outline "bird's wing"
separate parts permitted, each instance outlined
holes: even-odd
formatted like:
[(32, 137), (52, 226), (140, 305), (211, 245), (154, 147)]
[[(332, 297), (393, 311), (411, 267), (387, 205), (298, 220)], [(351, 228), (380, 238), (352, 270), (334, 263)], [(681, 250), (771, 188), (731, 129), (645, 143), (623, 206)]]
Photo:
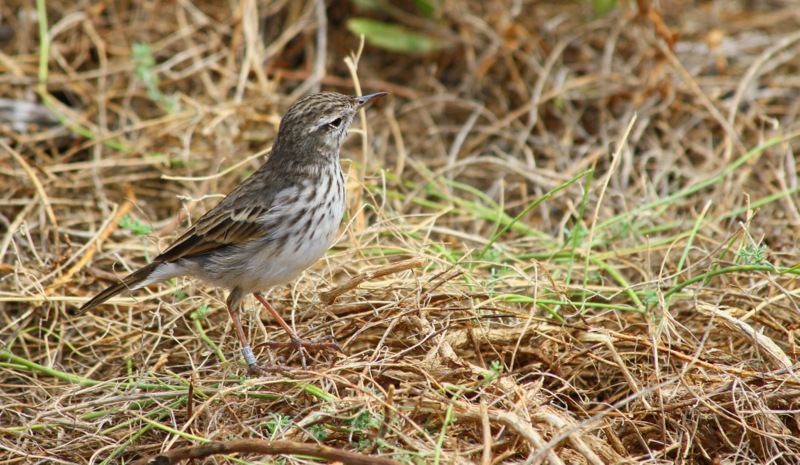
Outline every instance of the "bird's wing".
[(257, 223), (258, 218), (267, 212), (267, 208), (252, 206), (232, 209), (222, 209), (218, 212), (212, 211), (202, 217), (193, 227), (188, 230), (165, 251), (154, 260), (159, 262), (176, 260), (204, 254), (229, 245), (245, 243), (253, 239), (264, 235), (269, 231)]
[[(219, 204), (204, 215), (188, 230), (153, 261), (160, 262), (172, 261), (182, 258), (187, 258), (208, 253), (226, 246), (245, 243), (253, 239), (268, 234), (270, 228), (258, 219), (268, 214), (278, 189), (253, 189), (260, 184), (268, 185), (270, 180), (269, 171), (262, 168), (258, 170), (235, 189)], [(284, 180), (275, 179), (279, 185)]]

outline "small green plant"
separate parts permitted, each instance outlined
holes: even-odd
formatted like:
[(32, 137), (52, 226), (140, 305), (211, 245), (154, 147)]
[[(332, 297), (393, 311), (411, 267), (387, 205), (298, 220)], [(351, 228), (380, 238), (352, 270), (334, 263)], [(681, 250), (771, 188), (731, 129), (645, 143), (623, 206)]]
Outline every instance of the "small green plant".
[(617, 0), (592, 0), (592, 5), (594, 9), (596, 16), (602, 17), (609, 13), (613, 9), (617, 6)]
[(735, 252), (736, 257), (740, 259), (742, 264), (747, 265), (763, 265), (767, 262), (765, 255), (768, 246), (764, 245), (759, 246), (751, 244), (742, 248)]
[[(564, 233), (566, 240), (576, 240), (579, 245), (585, 238), (589, 236), (589, 231), (582, 223), (578, 223), (574, 229), (566, 228), (564, 229)], [(574, 235), (577, 235), (577, 239), (574, 238)]]
[[(439, 49), (443, 47), (442, 41), (420, 32), (412, 30), (393, 22), (387, 22), (361, 17), (349, 19), (346, 26), (355, 36), (363, 35), (368, 43), (389, 51), (410, 53), (417, 52), (425, 53)], [(393, 17), (399, 22), (410, 14), (387, 0), (352, 0), (358, 7), (365, 10), (373, 10)], [(431, 0), (414, 0), (416, 19), (421, 20), (427, 20), (433, 18), (439, 7), (439, 1)]]
[(633, 223), (627, 218), (623, 218), (618, 221), (611, 226), (610, 230), (610, 234), (611, 238), (618, 239), (624, 238), (630, 236), (632, 231), (635, 227)]
[(124, 215), (118, 222), (119, 227), (139, 237), (142, 243), (146, 261), (150, 264), (150, 260), (146, 242), (144, 236), (152, 233), (152, 229), (149, 224), (143, 223), (128, 215)]
[[(182, 301), (188, 298), (188, 294), (182, 289), (179, 289), (175, 291), (175, 297), (177, 301)], [(177, 279), (174, 284), (177, 285)]]
[[(195, 312), (191, 312), (189, 316), (190, 320), (200, 320), (205, 319), (207, 315), (213, 311), (211, 307), (203, 303)], [(176, 296), (177, 295), (180, 291), (176, 292)]]
[(659, 295), (655, 289), (648, 289), (645, 294), (642, 300), (643, 304), (648, 308), (659, 303)]
[(351, 420), (349, 422), (350, 426), (354, 429), (363, 430), (371, 428), (376, 428), (380, 426), (380, 419), (375, 418), (370, 411), (364, 410), (357, 415)]
[(372, 435), (370, 431), (377, 430), (381, 425), (382, 417), (379, 415), (373, 415), (373, 413), (368, 410), (363, 410), (354, 417), (345, 422), (351, 429), (351, 433), (355, 433), (355, 445), (359, 448), (366, 448), (370, 446)]
[(491, 367), (488, 372), (484, 373), (484, 380), (488, 383), (492, 382), (500, 377), (504, 370), (503, 366), (499, 360), (495, 360), (491, 362)]
[(140, 222), (141, 221), (137, 220), (129, 215), (124, 215), (119, 221), (118, 225), (123, 229), (137, 236), (142, 236), (147, 235), (152, 233), (152, 229), (149, 224)]
[(435, 39), (429, 36), (414, 32), (402, 26), (366, 18), (353, 18), (347, 21), (347, 26), (350, 31), (357, 36), (364, 35), (367, 42), (384, 49), (395, 52), (428, 52), (440, 48), (440, 46)]
[(328, 430), (324, 425), (320, 424), (314, 424), (308, 429), (314, 438), (320, 441), (327, 439), (328, 435)]
[(287, 426), (291, 423), (291, 419), (287, 416), (282, 414), (275, 414), (273, 419), (266, 421), (261, 424), (269, 432), (270, 436), (272, 436), (279, 432), (284, 430), (286, 426)]
[(166, 96), (158, 87), (160, 80), (158, 74), (154, 72), (155, 61), (152, 49), (149, 44), (139, 42), (132, 45), (133, 60), (136, 64), (135, 73), (144, 84), (147, 90), (148, 98), (161, 105), (164, 110), (169, 114), (174, 114), (180, 111), (176, 96)]

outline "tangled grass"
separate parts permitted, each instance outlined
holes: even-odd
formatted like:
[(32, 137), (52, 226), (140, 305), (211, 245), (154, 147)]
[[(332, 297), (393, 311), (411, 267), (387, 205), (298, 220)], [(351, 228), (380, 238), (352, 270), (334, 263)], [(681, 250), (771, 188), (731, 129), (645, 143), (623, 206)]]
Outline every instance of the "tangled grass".
[[(791, 3), (679, 2), (623, 4), (599, 16), (584, 2), (442, 0), (427, 10), (391, 6), (367, 11), (348, 1), (204, 2), (101, 2), (97, 4), (11, 1), (0, 4), (0, 268), (0, 384), (0, 463), (128, 463), (170, 451), (169, 460), (206, 457), (194, 463), (312, 463), (311, 456), (349, 463), (726, 463), (796, 463), (800, 461), (799, 295), (798, 139), (800, 21)], [(333, 334), (345, 352), (313, 354), (305, 368), (297, 354), (260, 352), (262, 360), (281, 356), (295, 369), (272, 377), (246, 377), (224, 306), (224, 293), (187, 279), (120, 296), (92, 315), (76, 316), (77, 307), (120, 276), (142, 265), (261, 163), (286, 108), (301, 94), (322, 88), (356, 94), (356, 88), (392, 92), (351, 135), (343, 151), (350, 202), (339, 240), (326, 258), (288, 287), (271, 290), (270, 298), (301, 335)], [(428, 40), (429, 50), (391, 51), (360, 42), (346, 27), (350, 18), (382, 20)], [(252, 313), (245, 320), (252, 341), (284, 337), (268, 315)]]

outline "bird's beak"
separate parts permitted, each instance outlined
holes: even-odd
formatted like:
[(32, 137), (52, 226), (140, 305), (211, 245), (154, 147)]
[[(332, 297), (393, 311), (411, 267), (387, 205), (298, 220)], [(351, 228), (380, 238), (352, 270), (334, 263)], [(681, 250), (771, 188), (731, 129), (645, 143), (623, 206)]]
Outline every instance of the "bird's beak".
[(380, 92), (372, 94), (358, 97), (355, 97), (355, 99), (359, 104), (358, 109), (360, 109), (364, 107), (374, 100), (375, 100), (383, 96), (388, 94), (388, 92)]

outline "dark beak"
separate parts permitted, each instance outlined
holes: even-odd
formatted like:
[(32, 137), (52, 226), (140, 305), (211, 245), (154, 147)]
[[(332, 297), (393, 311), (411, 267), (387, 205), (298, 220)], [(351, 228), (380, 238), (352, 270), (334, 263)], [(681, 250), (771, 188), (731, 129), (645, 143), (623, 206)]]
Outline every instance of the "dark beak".
[(388, 92), (380, 92), (372, 94), (358, 97), (355, 97), (355, 99), (359, 104), (358, 109), (360, 109), (364, 107), (374, 100), (375, 100), (383, 96), (388, 94)]

